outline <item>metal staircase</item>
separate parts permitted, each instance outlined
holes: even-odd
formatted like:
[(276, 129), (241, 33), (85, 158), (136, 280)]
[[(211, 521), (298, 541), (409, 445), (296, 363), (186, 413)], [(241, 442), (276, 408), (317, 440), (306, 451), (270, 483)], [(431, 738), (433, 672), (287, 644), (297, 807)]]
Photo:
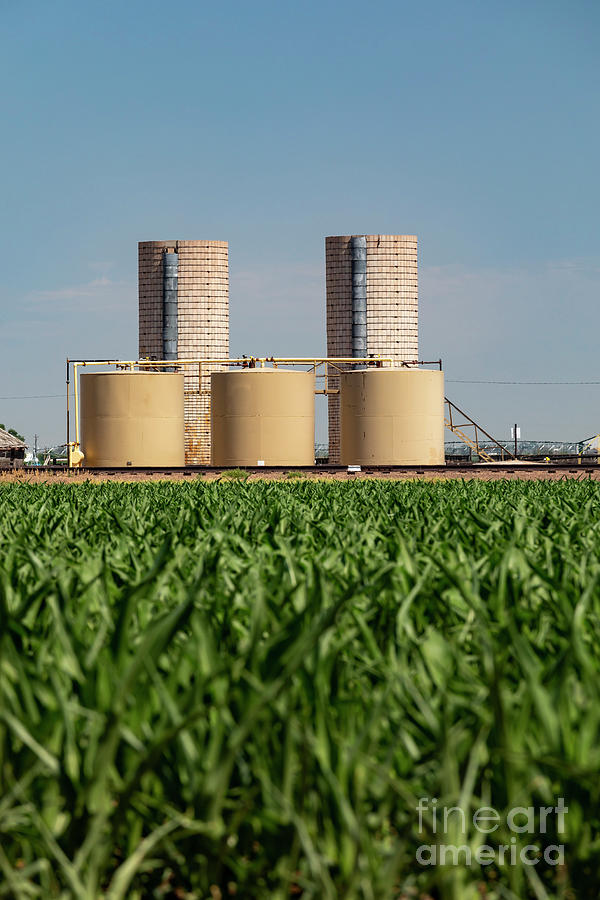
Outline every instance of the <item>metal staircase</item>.
[[(481, 460), (490, 463), (495, 461), (480, 445), (480, 435), (484, 437), (486, 441), (495, 445), (501, 452), (501, 459), (509, 458), (516, 459), (515, 454), (502, 445), (464, 412), (453, 403), (445, 396), (445, 415), (444, 422), (446, 427), (477, 454)], [(465, 433), (464, 428), (472, 430), (472, 437)], [(456, 421), (457, 417), (462, 417), (462, 421)]]

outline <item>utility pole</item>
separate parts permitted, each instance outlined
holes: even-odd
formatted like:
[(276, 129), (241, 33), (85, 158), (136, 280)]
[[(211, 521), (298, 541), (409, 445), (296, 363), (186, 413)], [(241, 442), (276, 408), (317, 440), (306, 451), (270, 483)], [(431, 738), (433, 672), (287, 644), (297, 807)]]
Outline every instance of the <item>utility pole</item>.
[(38, 436), (36, 433), (34, 436), (34, 457), (35, 463), (36, 465), (38, 461), (37, 457), (38, 449)]
[(518, 440), (520, 437), (520, 428), (516, 422), (511, 429), (512, 434), (511, 435), (514, 439), (514, 455), (516, 459), (518, 452)]

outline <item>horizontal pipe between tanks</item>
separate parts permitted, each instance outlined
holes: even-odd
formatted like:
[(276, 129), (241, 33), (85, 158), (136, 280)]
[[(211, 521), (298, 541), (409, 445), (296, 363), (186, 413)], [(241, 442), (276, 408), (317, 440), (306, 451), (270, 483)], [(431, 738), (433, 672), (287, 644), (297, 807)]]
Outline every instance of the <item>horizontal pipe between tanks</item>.
[[(390, 363), (390, 366), (399, 368), (420, 365), (437, 365), (441, 370), (442, 364), (442, 359), (430, 360), (404, 360), (395, 362), (392, 357), (338, 357), (316, 356), (314, 357), (263, 357), (219, 358), (200, 358), (178, 359), (175, 364), (179, 366), (198, 364), (227, 365), (227, 364), (246, 365), (253, 363), (264, 363), (268, 362), (295, 365), (307, 364), (318, 365), (326, 363), (353, 364), (359, 363), (378, 367), (382, 363)], [(135, 366), (145, 368), (150, 367), (173, 367), (173, 361), (165, 360), (153, 360), (143, 359), (139, 360), (90, 359), (86, 360), (70, 360), (75, 366), (100, 365), (111, 365), (131, 368)]]

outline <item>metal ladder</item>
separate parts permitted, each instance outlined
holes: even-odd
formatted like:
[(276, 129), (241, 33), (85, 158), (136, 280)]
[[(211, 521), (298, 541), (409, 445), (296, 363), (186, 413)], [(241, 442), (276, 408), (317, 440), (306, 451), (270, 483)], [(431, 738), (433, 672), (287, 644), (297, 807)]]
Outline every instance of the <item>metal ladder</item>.
[[(490, 463), (495, 461), (479, 444), (479, 434), (483, 435), (487, 441), (492, 443), (501, 450), (501, 458), (516, 459), (515, 454), (502, 445), (449, 399), (445, 396), (445, 414), (444, 423), (447, 428), (468, 446), (484, 461)], [(464, 432), (463, 428), (474, 429), (472, 438)], [(464, 421), (455, 422), (457, 415), (461, 416)]]

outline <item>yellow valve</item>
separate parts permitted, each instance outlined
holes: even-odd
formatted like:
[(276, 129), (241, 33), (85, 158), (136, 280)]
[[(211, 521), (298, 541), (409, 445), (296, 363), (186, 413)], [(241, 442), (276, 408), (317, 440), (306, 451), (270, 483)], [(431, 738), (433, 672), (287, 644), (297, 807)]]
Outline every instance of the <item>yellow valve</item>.
[(71, 443), (68, 447), (68, 467), (80, 467), (82, 462), (84, 458), (84, 454), (78, 447), (75, 443)]

